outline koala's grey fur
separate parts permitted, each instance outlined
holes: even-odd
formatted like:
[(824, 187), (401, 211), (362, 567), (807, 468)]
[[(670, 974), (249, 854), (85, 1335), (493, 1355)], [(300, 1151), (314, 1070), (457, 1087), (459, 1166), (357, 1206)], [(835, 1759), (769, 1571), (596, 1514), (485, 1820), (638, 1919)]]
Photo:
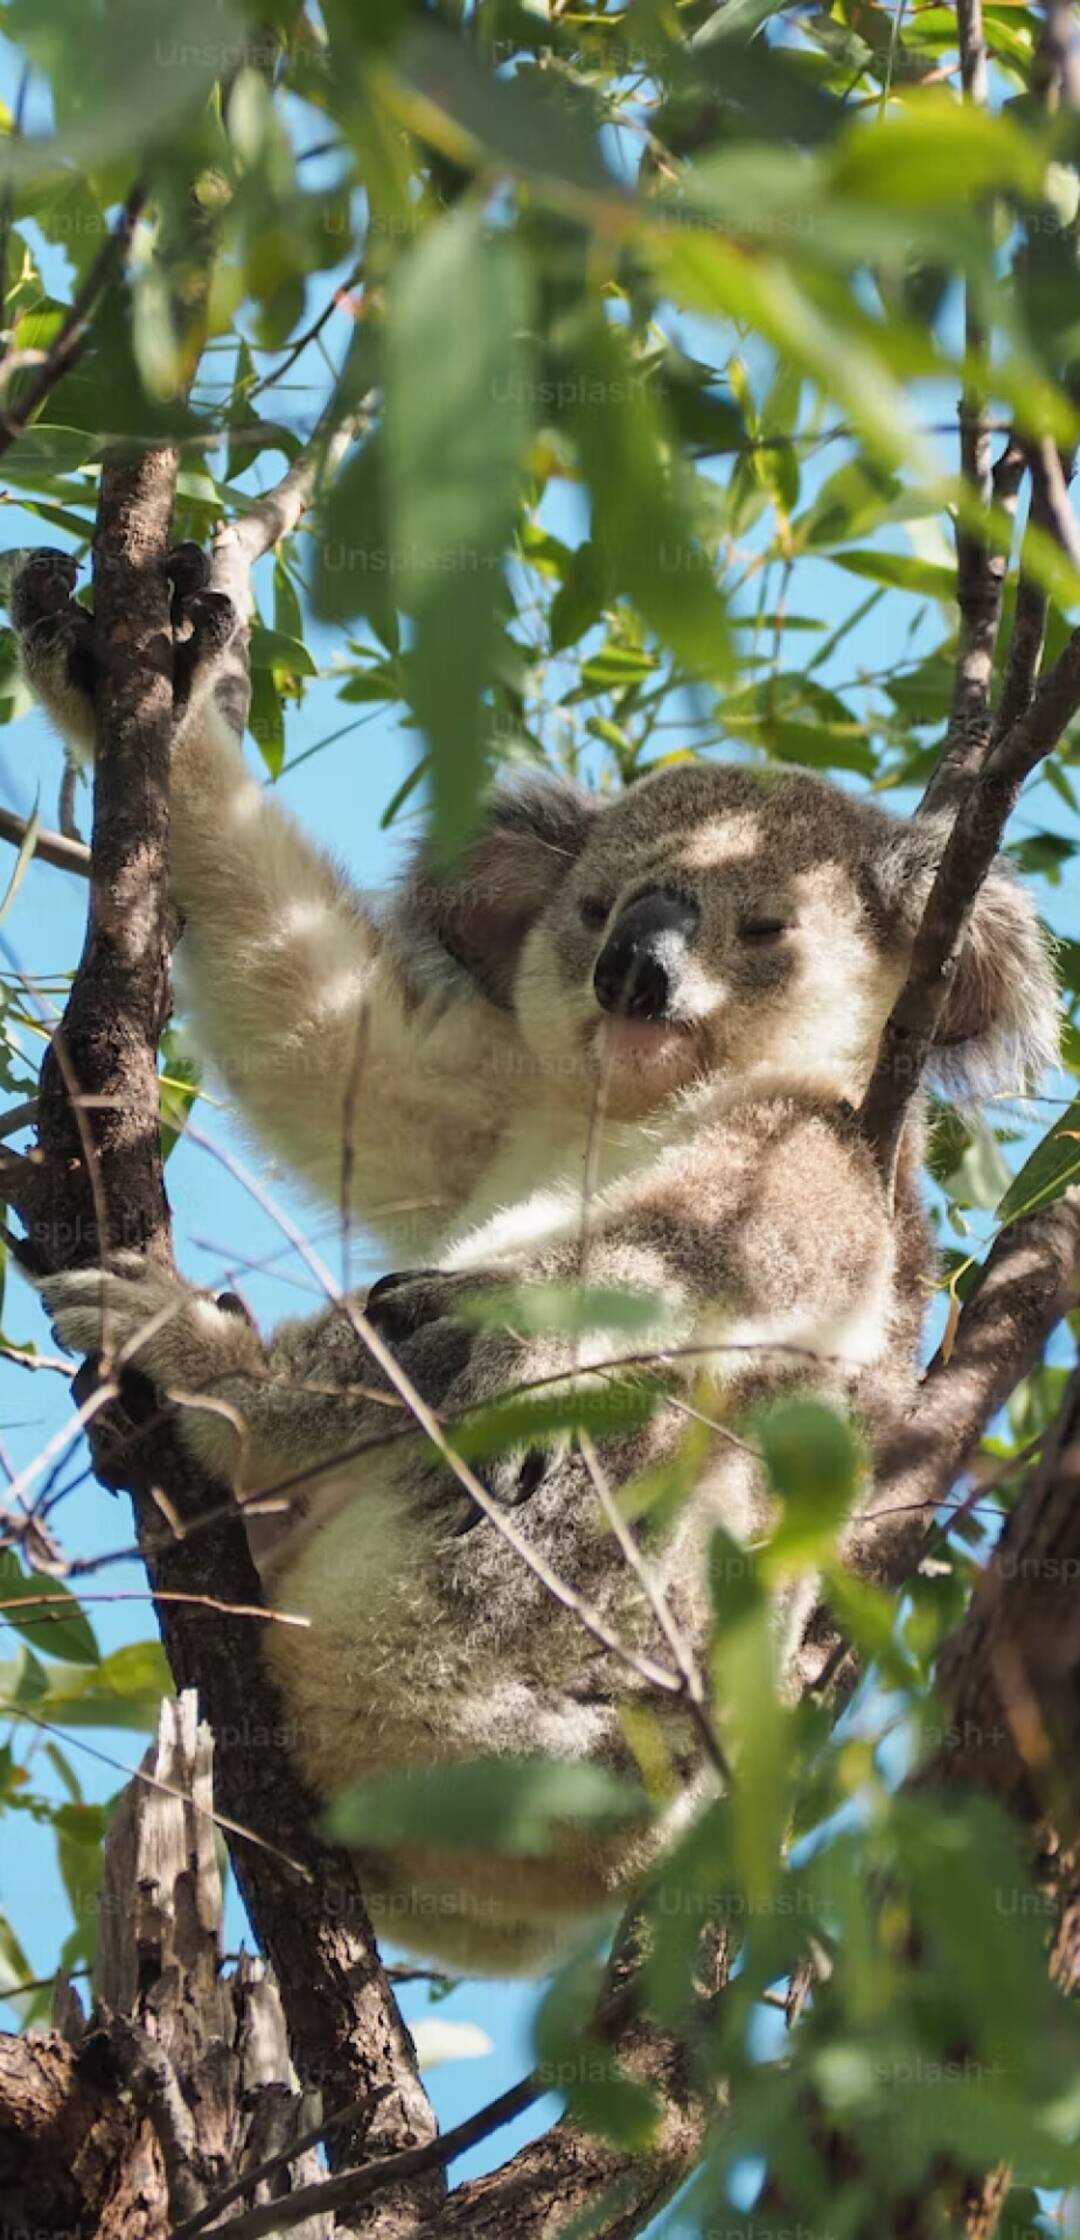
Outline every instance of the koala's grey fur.
[[(609, 803), (547, 781), (496, 794), (466, 860), (448, 874), (418, 859), (388, 910), (370, 908), (246, 770), (220, 692), (243, 693), (242, 633), (195, 585), (177, 597), (186, 651), (173, 778), (172, 849), (183, 986), (201, 1044), (264, 1144), (334, 1203), (340, 1191), (346, 1111), (352, 1112), (352, 1203), (398, 1266), (430, 1271), (377, 1288), (371, 1311), (424, 1398), (451, 1417), (516, 1385), (563, 1372), (594, 1376), (626, 1344), (609, 1330), (525, 1339), (507, 1322), (479, 1329), (454, 1317), (460, 1290), (557, 1281), (655, 1294), (674, 1403), (600, 1449), (615, 1485), (676, 1450), (687, 1426), (677, 1402), (709, 1374), (705, 1410), (735, 1422), (748, 1401), (806, 1385), (855, 1408), (870, 1434), (911, 1394), (931, 1256), (918, 1198), (919, 1116), (908, 1127), (893, 1208), (852, 1122), (930, 883), (942, 829), (906, 825), (805, 772), (701, 764), (669, 766)], [(273, 1601), (312, 1616), (311, 1630), (273, 1629), (269, 1645), (309, 1778), (326, 1792), (365, 1772), (524, 1749), (629, 1764), (621, 1707), (635, 1682), (546, 1591), (426, 1448), (377, 1397), (385, 1385), (339, 1309), (283, 1326), (265, 1346), (250, 1322), (179, 1282), (121, 1263), (108, 1278), (110, 1340), (181, 1401), (184, 1430), (199, 1457), (246, 1490), (297, 1480), (285, 1514), (254, 1521), (253, 1540)], [(609, 1901), (646, 1860), (657, 1835), (566, 1841), (552, 1859), (499, 1860), (483, 1849), (469, 1855), (429, 1848), (370, 1854), (364, 1870), (387, 1934), (467, 1969), (542, 1968), (568, 1924)], [(955, 967), (938, 1056), (948, 1079), (1019, 1088), (1054, 1054), (1054, 982), (1031, 904), (1002, 864), (985, 882)], [(533, 1547), (636, 1646), (661, 1654), (647, 1607), (599, 1513), (581, 1454), (567, 1448), (499, 1458), (486, 1479)], [(746, 1540), (766, 1524), (769, 1506), (750, 1454), (720, 1431), (678, 1515), (650, 1547), (650, 1560), (697, 1652), (708, 1642), (705, 1552), (715, 1524)], [(30, 682), (75, 745), (89, 745), (85, 634), (63, 569), (40, 555), (17, 575), (11, 603)], [(670, 890), (699, 916), (695, 934), (673, 948), (667, 1021), (613, 1020), (600, 1012), (592, 980), (600, 945), (640, 891)], [(101, 1276), (55, 1278), (46, 1289), (60, 1337), (75, 1351), (101, 1346)], [(658, 1704), (687, 1812), (703, 1773), (682, 1711)]]

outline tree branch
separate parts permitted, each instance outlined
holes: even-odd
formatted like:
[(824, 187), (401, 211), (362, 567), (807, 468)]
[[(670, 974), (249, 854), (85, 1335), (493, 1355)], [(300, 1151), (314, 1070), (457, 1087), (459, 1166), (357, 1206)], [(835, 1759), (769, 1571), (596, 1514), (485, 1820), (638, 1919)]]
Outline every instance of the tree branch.
[[(106, 463), (95, 544), (95, 621), (100, 667), (90, 926), (62, 1027), (43, 1069), (31, 1241), (42, 1265), (96, 1264), (107, 1240), (168, 1258), (169, 1224), (159, 1149), (156, 1043), (169, 1001), (166, 899), (172, 648), (166, 560), (176, 457), (160, 451)], [(234, 1869), (254, 1925), (273, 1962), (300, 2077), (334, 2104), (354, 2099), (364, 2111), (335, 2134), (333, 2155), (344, 2166), (430, 2140), (435, 2125), (348, 1856), (317, 1840), (317, 1811), (287, 1750), (285, 1714), (247, 1620), (187, 1601), (161, 1601), (158, 1618), (178, 1688), (195, 1687), (218, 1740), (218, 1794), (225, 1814), (261, 1841), (230, 1837)], [(105, 1481), (132, 1490), (152, 1589), (250, 1608), (265, 1601), (236, 1509), (213, 1530), (163, 1545), (155, 1484), (166, 1487), (171, 1511), (184, 1521), (223, 1501), (222, 1490), (197, 1471), (168, 1422), (145, 1434), (106, 1410), (95, 1445), (95, 1464)], [(426, 2173), (381, 2200), (379, 2239), (402, 2240), (437, 2211), (442, 2177)], [(67, 1094), (65, 1076), (94, 1101), (76, 1118)], [(103, 1240), (94, 1203), (94, 1184), (107, 1212)], [(300, 1864), (298, 1875), (282, 1865), (283, 1851)]]
[(212, 2240), (258, 2240), (294, 2229), (311, 2216), (349, 2210), (383, 2192), (388, 2186), (446, 2165), (528, 2109), (545, 2089), (542, 2080), (530, 2074), (485, 2107), (442, 2136), (377, 2164), (295, 2190), (286, 2200), (279, 2199), (222, 2223), (210, 2223), (210, 2215), (259, 2181), (260, 2172), (252, 2171), (241, 2185), (229, 2189), (212, 2208), (194, 2216), (173, 2231), (169, 2240), (192, 2240), (199, 2233)]
[[(35, 837), (33, 855), (55, 867), (89, 879), (91, 867), (91, 852), (87, 845), (46, 829), (39, 829)], [(30, 828), (29, 820), (21, 818), (13, 811), (0, 807), (0, 838), (9, 841), (17, 848), (23, 846)]]
[(909, 1575), (934, 1513), (977, 1448), (987, 1426), (1019, 1381), (1038, 1364), (1051, 1331), (1076, 1303), (1080, 1252), (1080, 1188), (1074, 1188), (1050, 1205), (1015, 1221), (999, 1235), (963, 1307), (948, 1358), (939, 1352), (928, 1369), (912, 1412), (878, 1456), (872, 1509), (852, 1527), (851, 1561), (863, 1576), (894, 1585)]
[(1080, 1641), (1076, 1626), (1076, 1581), (1080, 1576), (1080, 1371), (1075, 1369), (1041, 1465), (1032, 1473), (977, 1584), (965, 1617), (939, 1657), (936, 1683), (947, 1713), (946, 1741), (919, 1781), (976, 1786), (998, 1797), (1015, 1815), (1030, 1823), (1048, 1813), (1067, 1842), (1075, 1839), (1080, 1823)]
[[(955, 797), (961, 785), (982, 763), (990, 737), (990, 706), (995, 648), (1000, 624), (1008, 553), (992, 550), (984, 533), (959, 520), (956, 531), (959, 644), (945, 748), (929, 785), (924, 806), (938, 807)], [(990, 431), (984, 398), (972, 386), (973, 368), (985, 355), (986, 337), (974, 307), (970, 283), (964, 283), (964, 338), (968, 369), (958, 411), (961, 478), (987, 520), (993, 498), (1003, 507), (1015, 504), (1025, 464), (1023, 453), (1011, 441), (992, 476), (990, 461)], [(957, 17), (961, 80), (964, 102), (985, 108), (987, 98), (987, 54), (981, 0), (958, 0)]]
[(1055, 746), (1080, 705), (1080, 629), (1037, 685), (1030, 705), (992, 749), (981, 769), (969, 780), (945, 845), (913, 948), (908, 975), (883, 1030), (874, 1071), (860, 1110), (859, 1126), (891, 1186), (901, 1136), (946, 1001), (957, 948), (976, 895), (1000, 847), (1009, 817), (1026, 779)]

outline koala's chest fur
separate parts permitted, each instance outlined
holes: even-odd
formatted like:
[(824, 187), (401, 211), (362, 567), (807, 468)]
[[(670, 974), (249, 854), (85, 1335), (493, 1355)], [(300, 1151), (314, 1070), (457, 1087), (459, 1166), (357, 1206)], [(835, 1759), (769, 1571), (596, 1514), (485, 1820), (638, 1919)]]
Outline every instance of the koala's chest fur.
[(529, 1098), (518, 1093), (507, 1106), (489, 1164), (475, 1182), (461, 1210), (448, 1222), (441, 1254), (446, 1267), (462, 1269), (559, 1242), (582, 1226), (588, 1199), (608, 1185), (643, 1168), (663, 1145), (678, 1140), (687, 1130), (673, 1109), (648, 1123), (620, 1124), (567, 1104), (564, 1098), (543, 1088)]

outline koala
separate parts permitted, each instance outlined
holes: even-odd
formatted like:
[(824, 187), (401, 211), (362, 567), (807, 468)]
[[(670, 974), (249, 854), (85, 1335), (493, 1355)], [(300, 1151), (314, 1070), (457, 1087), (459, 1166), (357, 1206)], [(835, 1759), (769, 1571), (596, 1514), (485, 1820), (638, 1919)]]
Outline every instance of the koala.
[[(708, 1548), (717, 1527), (748, 1543), (768, 1529), (771, 1498), (740, 1418), (778, 1393), (810, 1390), (854, 1411), (870, 1444), (911, 1398), (933, 1258), (920, 1200), (921, 1113), (912, 1111), (893, 1193), (888, 1193), (854, 1122), (944, 840), (940, 821), (905, 822), (803, 770), (689, 761), (651, 772), (615, 799), (535, 777), (493, 793), (465, 856), (447, 868), (422, 847), (387, 902), (366, 902), (244, 765), (244, 629), (190, 547), (173, 561), (177, 712), (172, 782), (172, 874), (182, 995), (203, 1050), (259, 1141), (315, 1194), (338, 1204), (343, 1186), (395, 1271), (355, 1301), (447, 1427), (504, 1394), (566, 1382), (605, 1392), (628, 1350), (662, 1365), (654, 1407), (613, 1409), (597, 1455), (614, 1490), (686, 1450), (688, 1415), (710, 1424), (683, 1499), (637, 1529), (655, 1581), (698, 1657), (709, 1643)], [(605, 1521), (582, 1442), (549, 1432), (483, 1464), (483, 1484), (526, 1548), (511, 1546), (414, 1426), (340, 1303), (263, 1338), (233, 1305), (121, 1254), (108, 1268), (51, 1277), (44, 1289), (60, 1342), (75, 1353), (101, 1350), (103, 1299), (110, 1345), (174, 1399), (190, 1450), (243, 1496), (253, 1547), (272, 1604), (308, 1616), (308, 1629), (269, 1628), (266, 1651), (283, 1693), (303, 1773), (322, 1796), (361, 1776), (532, 1751), (634, 1772), (626, 1700), (647, 1695), (672, 1766), (671, 1802), (611, 1832), (567, 1829), (553, 1856), (507, 1858), (428, 1843), (362, 1853), (374, 1916), (397, 1943), (465, 1972), (537, 1971), (634, 1884), (711, 1780), (683, 1700), (658, 1691), (580, 1624), (525, 1559), (540, 1559), (638, 1655), (665, 1658), (646, 1594)], [(935, 1058), (950, 1086), (1021, 1088), (1054, 1056), (1056, 1003), (1051, 963), (1031, 904), (1002, 862), (984, 883), (956, 958)], [(30, 683), (77, 753), (91, 748), (93, 679), (88, 628), (63, 555), (36, 554), (16, 572), (9, 604)], [(522, 1329), (522, 1294), (581, 1285), (596, 1327)], [(605, 1292), (640, 1295), (644, 1324), (630, 1346), (603, 1317)], [(778, 1610), (781, 1662), (790, 1663), (806, 1613), (805, 1593)]]

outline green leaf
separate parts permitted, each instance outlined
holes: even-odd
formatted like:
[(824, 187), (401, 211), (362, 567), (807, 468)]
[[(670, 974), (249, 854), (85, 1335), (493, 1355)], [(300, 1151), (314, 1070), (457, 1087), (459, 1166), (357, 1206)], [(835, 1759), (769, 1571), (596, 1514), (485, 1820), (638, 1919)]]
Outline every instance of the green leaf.
[(904, 336), (902, 379), (895, 378), (889, 362), (890, 330), (874, 328), (870, 335), (849, 296), (834, 288), (826, 311), (797, 283), (794, 271), (777, 260), (744, 251), (717, 233), (697, 227), (652, 229), (646, 243), (662, 287), (688, 309), (726, 317), (758, 331), (785, 357), (800, 367), (845, 408), (855, 428), (876, 458), (888, 465), (905, 465), (920, 476), (928, 492), (941, 486), (941, 469), (916, 419), (906, 383), (910, 376), (911, 350)]
[(771, 1484), (785, 1505), (785, 1520), (799, 1529), (833, 1529), (848, 1513), (857, 1485), (861, 1459), (850, 1425), (830, 1408), (815, 1399), (795, 1399), (776, 1402), (755, 1417), (755, 1429)]
[(660, 1295), (580, 1285), (532, 1284), (508, 1285), (461, 1300), (455, 1305), (455, 1314), (464, 1320), (486, 1326), (509, 1327), (536, 1333), (580, 1334), (591, 1331), (612, 1331), (636, 1336), (664, 1329), (672, 1319), (669, 1303)]
[(160, 1040), (159, 1111), (161, 1130), (162, 1159), (167, 1161), (180, 1137), (198, 1093), (201, 1076), (199, 1063), (177, 1029), (169, 1025)]
[(610, 596), (609, 575), (596, 544), (589, 538), (569, 555), (561, 584), (552, 601), (549, 616), (549, 640), (552, 653), (558, 652), (575, 643), (599, 621)]
[(944, 1178), (944, 1186), (953, 1202), (962, 1206), (994, 1210), (1000, 1202), (1004, 1191), (1010, 1187), (1010, 1173), (995, 1133), (981, 1115), (973, 1113), (970, 1122), (971, 1133), (957, 1161)]
[(464, 204), (424, 234), (400, 261), (391, 286), (386, 343), (386, 436), (389, 501), (400, 601), (415, 621), (409, 696), (431, 748), (434, 831), (441, 851), (452, 854), (470, 829), (484, 767), (482, 698), (492, 679), (498, 645), (504, 562), (520, 492), (531, 388), (524, 336), (531, 310), (528, 270), (512, 235), (491, 231), (479, 206)]
[(554, 1977), (535, 2018), (536, 2069), (546, 2088), (564, 2096), (568, 2110), (587, 2132), (607, 2138), (630, 2153), (645, 2152), (653, 2141), (660, 2112), (654, 2093), (626, 2073), (613, 2051), (597, 2036), (594, 2019), (603, 1988), (602, 1976), (591, 1954), (577, 1956)]
[(558, 1849), (569, 1825), (604, 1835), (649, 1815), (643, 1792), (600, 1765), (579, 1761), (510, 1756), (448, 1764), (379, 1776), (352, 1785), (335, 1799), (326, 1816), (327, 1831), (337, 1840), (391, 1849), (412, 1844), (467, 1851), (479, 1848), (510, 1856), (543, 1857)]
[(788, 1814), (795, 1728), (791, 1711), (780, 1702), (777, 1690), (774, 1617), (764, 1598), (747, 1600), (739, 1621), (718, 1624), (711, 1649), (714, 1714), (733, 1773), (728, 1830), (735, 1881), (753, 1911), (766, 1908), (781, 1870), (783, 1842)]
[(4, 480), (37, 488), (51, 476), (76, 473), (100, 455), (101, 443), (91, 435), (77, 428), (37, 422), (18, 436), (4, 457)]
[(1041, 1206), (1055, 1201), (1080, 1174), (1080, 1102), (1079, 1098), (1055, 1123), (1017, 1174), (1001, 1198), (996, 1209), (997, 1220), (1004, 1225)]
[(658, 1382), (642, 1378), (619, 1380), (607, 1375), (602, 1381), (570, 1382), (532, 1393), (510, 1394), (473, 1411), (449, 1427), (453, 1445), (463, 1458), (474, 1463), (521, 1446), (531, 1449), (566, 1431), (586, 1430), (597, 1440), (629, 1432), (650, 1418), (662, 1401), (664, 1389)]
[(847, 462), (821, 484), (807, 510), (792, 523), (792, 538), (800, 550), (820, 549), (862, 539), (891, 516), (903, 488), (898, 476), (870, 461), (858, 459)]
[[(458, 143), (455, 152), (466, 165), (482, 150), (508, 169), (578, 189), (614, 197), (619, 190), (602, 157), (597, 136), (598, 120), (588, 92), (565, 72), (539, 72), (524, 65), (511, 74), (495, 75), (482, 61), (478, 47), (431, 25), (413, 29), (396, 62), (403, 82), (402, 106), (407, 120), (423, 133), (433, 107), (452, 128)], [(439, 134), (439, 145), (446, 146), (446, 133)]]
[(278, 628), (270, 629), (257, 625), (251, 631), (251, 660), (253, 668), (264, 667), (271, 669), (277, 681), (306, 675), (311, 676), (318, 674), (317, 664), (302, 638), (287, 634)]
[(781, 720), (771, 723), (764, 717), (756, 728), (748, 723), (730, 725), (735, 734), (761, 741), (773, 759), (812, 768), (847, 770), (869, 778), (876, 774), (877, 764), (875, 754), (861, 727), (854, 723), (849, 727)]
[(23, 1572), (12, 1550), (0, 1551), (0, 1607), (4, 1623), (51, 1656), (73, 1664), (98, 1666), (100, 1654), (91, 1626), (73, 1595), (61, 1580), (40, 1575), (32, 1577)]
[(615, 581), (625, 588), (652, 629), (690, 671), (717, 679), (731, 674), (731, 646), (725, 605), (714, 581), (713, 569), (689, 501), (689, 486), (670, 457), (666, 430), (642, 369), (634, 362), (622, 335), (597, 314), (581, 334), (578, 348), (573, 427), (593, 502), (592, 534)]
[(828, 1567), (826, 1590), (827, 1599), (845, 1636), (860, 1653), (866, 1663), (879, 1665), (885, 1679), (900, 1688), (910, 1686), (914, 1677), (914, 1665), (896, 1641), (896, 1607), (894, 1598), (882, 1589), (856, 1578), (852, 1573), (836, 1565)]
[(285, 756), (285, 732), (283, 703), (272, 670), (265, 667), (252, 669), (252, 690), (248, 727), (270, 776), (274, 779), (280, 775)]
[(154, 1732), (162, 1696), (172, 1687), (169, 1671), (160, 1645), (152, 1640), (125, 1646), (102, 1659), (94, 1670), (77, 1676), (68, 1672), (58, 1674), (41, 1704), (42, 1714), (64, 1728), (95, 1727)]
[(955, 604), (956, 580), (954, 568), (925, 561), (908, 554), (873, 550), (862, 552), (830, 555), (834, 564), (847, 572), (898, 589), (933, 598), (951, 607)]
[(274, 631), (284, 638), (302, 642), (304, 633), (303, 614), (300, 599), (284, 561), (278, 551), (274, 564)]
[(729, 43), (749, 41), (765, 22), (783, 8), (785, 0), (723, 0), (723, 5), (716, 8), (691, 41), (692, 47), (699, 52), (704, 48), (715, 50)]
[(1036, 137), (1024, 133), (1011, 119), (971, 104), (959, 105), (947, 96), (927, 91), (869, 131), (861, 121), (848, 129), (835, 148), (831, 162), (832, 188), (842, 196), (858, 196), (882, 204), (932, 204), (946, 210), (989, 193), (1013, 191), (1020, 196), (1040, 199), (1047, 158)]
[(52, 1817), (61, 1875), (75, 1921), (89, 1938), (92, 1952), (97, 1912), (97, 1901), (103, 1878), (102, 1841), (108, 1821), (108, 1808), (81, 1802), (61, 1805)]
[(609, 642), (581, 664), (581, 687), (564, 697), (564, 704), (602, 692), (621, 692), (654, 676), (659, 666), (656, 655), (646, 650)]
[(10, 2004), (22, 2020), (29, 2020), (34, 2001), (34, 1994), (28, 1993), (21, 1998), (11, 1996), (13, 1987), (32, 1981), (36, 1975), (6, 1915), (0, 1913), (0, 2000)]
[(6, 140), (3, 165), (17, 185), (63, 171), (68, 164), (78, 169), (116, 160), (144, 149), (161, 157), (165, 133), (192, 114), (218, 76), (232, 66), (242, 50), (247, 28), (242, 9), (226, 0), (188, 0), (181, 23), (170, 0), (106, 0), (90, 9), (72, 12), (63, 0), (6, 0), (3, 31), (50, 80), (57, 129)]

